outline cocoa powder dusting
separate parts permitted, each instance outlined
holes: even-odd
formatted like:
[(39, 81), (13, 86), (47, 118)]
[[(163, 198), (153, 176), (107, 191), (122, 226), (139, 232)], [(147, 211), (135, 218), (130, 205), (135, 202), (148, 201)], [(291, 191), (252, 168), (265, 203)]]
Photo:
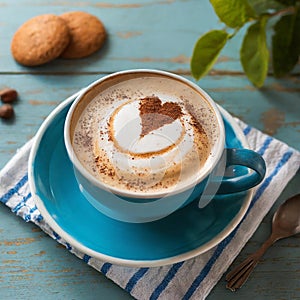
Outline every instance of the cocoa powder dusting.
[(193, 128), (196, 128), (200, 134), (205, 134), (205, 132), (202, 126), (195, 117), (195, 116), (190, 113), (191, 114), (192, 122), (191, 120), (191, 125), (195, 127)]
[(191, 104), (187, 103), (186, 102), (185, 106), (188, 111), (189, 115), (190, 113), (191, 119), (191, 125), (195, 127), (193, 128), (196, 128), (200, 134), (206, 134), (202, 126), (193, 112), (194, 111), (194, 107)]
[(140, 113), (142, 129), (140, 136), (143, 137), (148, 134), (152, 131), (157, 129), (167, 124), (171, 123), (177, 119), (182, 115), (182, 111), (180, 106), (176, 103), (172, 102), (165, 102), (163, 105), (162, 102), (159, 98), (155, 96), (147, 97), (140, 100)]
[(115, 170), (106, 163), (102, 161), (104, 160), (99, 156), (96, 156), (95, 159), (95, 161), (98, 171), (103, 174), (112, 178), (116, 175)]

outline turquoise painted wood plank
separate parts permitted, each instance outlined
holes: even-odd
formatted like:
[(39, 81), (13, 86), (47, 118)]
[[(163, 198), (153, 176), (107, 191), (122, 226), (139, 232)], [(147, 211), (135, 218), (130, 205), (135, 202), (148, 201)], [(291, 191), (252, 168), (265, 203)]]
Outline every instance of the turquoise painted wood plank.
[(26, 223), (20, 218), (14, 215), (5, 207), (1, 204), (0, 216), (0, 299), (95, 299), (98, 297), (104, 299), (132, 299), (130, 296), (101, 274), (73, 255), (44, 233), (32, 223)]
[[(90, 1), (77, 3), (72, 1), (57, 2), (33, 1), (26, 2), (26, 7), (22, 1), (10, 1), (1, 6), (3, 15), (1, 21), (0, 34), (3, 38), (0, 45), (2, 50), (1, 61), (1, 72), (27, 72), (29, 69), (18, 65), (14, 62), (10, 53), (10, 41), (14, 33), (20, 25), (30, 18), (39, 14), (48, 13), (60, 14), (66, 11), (77, 10), (83, 10), (98, 16), (106, 26), (109, 38), (103, 50), (92, 57), (76, 61), (72, 60), (58, 60), (44, 67), (36, 68), (31, 68), (30, 72), (40, 72), (47, 71), (64, 72), (69, 71), (92, 72), (117, 70), (128, 68), (129, 62), (134, 68), (151, 66), (164, 69), (187, 68), (188, 62), (188, 57), (199, 34), (209, 29), (212, 20), (217, 21), (210, 6), (205, 0), (201, 5), (200, 1), (136, 1), (130, 2), (126, 1), (102, 2)], [(185, 21), (188, 15), (190, 22), (195, 22), (195, 28)], [(18, 9), (22, 6), (22, 14), (18, 14)], [(11, 18), (16, 14), (19, 18)]]
[[(276, 242), (266, 253), (259, 263), (249, 279), (241, 289), (234, 293), (225, 289), (226, 283), (224, 275), (207, 298), (207, 300), (221, 299), (226, 300), (253, 299), (257, 300), (276, 299), (300, 299), (299, 280), (299, 267), (300, 253), (299, 249), (300, 241), (300, 236), (298, 235), (293, 237)], [(271, 221), (274, 213), (281, 203), (296, 193), (300, 193), (300, 172), (299, 172), (288, 185), (262, 222), (258, 229), (234, 262), (233, 267), (238, 265), (249, 255), (258, 249), (267, 238), (271, 232)]]
[[(0, 31), (0, 71), (5, 73), (18, 72), (32, 72), (37, 73), (48, 72), (108, 72), (130, 68), (143, 68), (147, 67), (171, 70), (175, 71), (182, 70), (186, 73), (190, 71), (189, 62), (196, 41), (202, 34), (212, 29), (220, 29), (224, 27), (217, 18), (209, 1), (188, 0), (168, 1), (151, 0), (145, 1), (83, 1), (79, 2), (73, 1), (23, 1), (2, 1), (0, 3), (1, 14)], [(73, 10), (82, 10), (93, 14), (99, 17), (107, 28), (108, 40), (102, 50), (90, 57), (78, 60), (56, 60), (44, 66), (37, 68), (29, 68), (20, 66), (14, 61), (10, 52), (10, 42), (16, 30), (27, 20), (37, 15), (48, 13), (59, 14)], [(214, 68), (216, 71), (231, 72), (241, 72), (242, 70), (239, 60), (239, 50), (244, 30), (232, 39), (222, 52), (220, 58)]]

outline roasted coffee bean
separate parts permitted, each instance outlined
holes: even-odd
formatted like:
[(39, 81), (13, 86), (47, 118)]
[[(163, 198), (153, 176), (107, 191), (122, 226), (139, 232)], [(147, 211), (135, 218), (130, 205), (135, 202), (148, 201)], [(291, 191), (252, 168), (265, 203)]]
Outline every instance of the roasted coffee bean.
[(7, 119), (8, 119), (12, 118), (14, 114), (14, 110), (12, 106), (13, 105), (7, 104), (3, 104), (5, 105), (0, 106), (0, 118)]
[(10, 103), (17, 99), (18, 94), (16, 90), (9, 88), (5, 88), (7, 89), (0, 90), (0, 95), (2, 102), (6, 103)]

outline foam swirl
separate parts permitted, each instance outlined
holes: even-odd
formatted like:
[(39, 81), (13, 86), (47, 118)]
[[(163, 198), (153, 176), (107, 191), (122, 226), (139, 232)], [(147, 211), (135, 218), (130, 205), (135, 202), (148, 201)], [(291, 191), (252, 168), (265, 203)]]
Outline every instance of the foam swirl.
[[(211, 142), (218, 135), (214, 133), (214, 115), (210, 107), (205, 101), (199, 102), (199, 93), (180, 87), (180, 92), (173, 91), (174, 83), (170, 80), (153, 77), (131, 79), (117, 84), (104, 90), (93, 98), (79, 114), (74, 131), (73, 146), (76, 154), (84, 167), (97, 179), (107, 185), (121, 190), (140, 193), (163, 192), (171, 192), (179, 185), (185, 186), (194, 181), (210, 154)], [(160, 90), (160, 92), (153, 96), (153, 90)]]

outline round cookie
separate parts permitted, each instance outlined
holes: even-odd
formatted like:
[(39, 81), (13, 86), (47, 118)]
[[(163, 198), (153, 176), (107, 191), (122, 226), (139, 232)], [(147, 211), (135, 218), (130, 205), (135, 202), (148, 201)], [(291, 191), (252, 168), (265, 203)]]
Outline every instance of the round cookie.
[(11, 52), (16, 61), (25, 66), (37, 66), (48, 62), (58, 57), (69, 43), (70, 39), (69, 31), (63, 19), (52, 14), (43, 14), (45, 15), (40, 15), (33, 18), (24, 23), (16, 32), (13, 37), (11, 45)]
[(84, 12), (76, 11), (64, 13), (60, 16), (66, 23), (69, 28), (71, 39), (69, 44), (66, 48), (61, 55), (62, 58), (82, 58), (90, 55), (100, 49), (104, 42), (106, 37), (106, 31), (104, 26), (100, 20), (96, 17), (88, 13)]

